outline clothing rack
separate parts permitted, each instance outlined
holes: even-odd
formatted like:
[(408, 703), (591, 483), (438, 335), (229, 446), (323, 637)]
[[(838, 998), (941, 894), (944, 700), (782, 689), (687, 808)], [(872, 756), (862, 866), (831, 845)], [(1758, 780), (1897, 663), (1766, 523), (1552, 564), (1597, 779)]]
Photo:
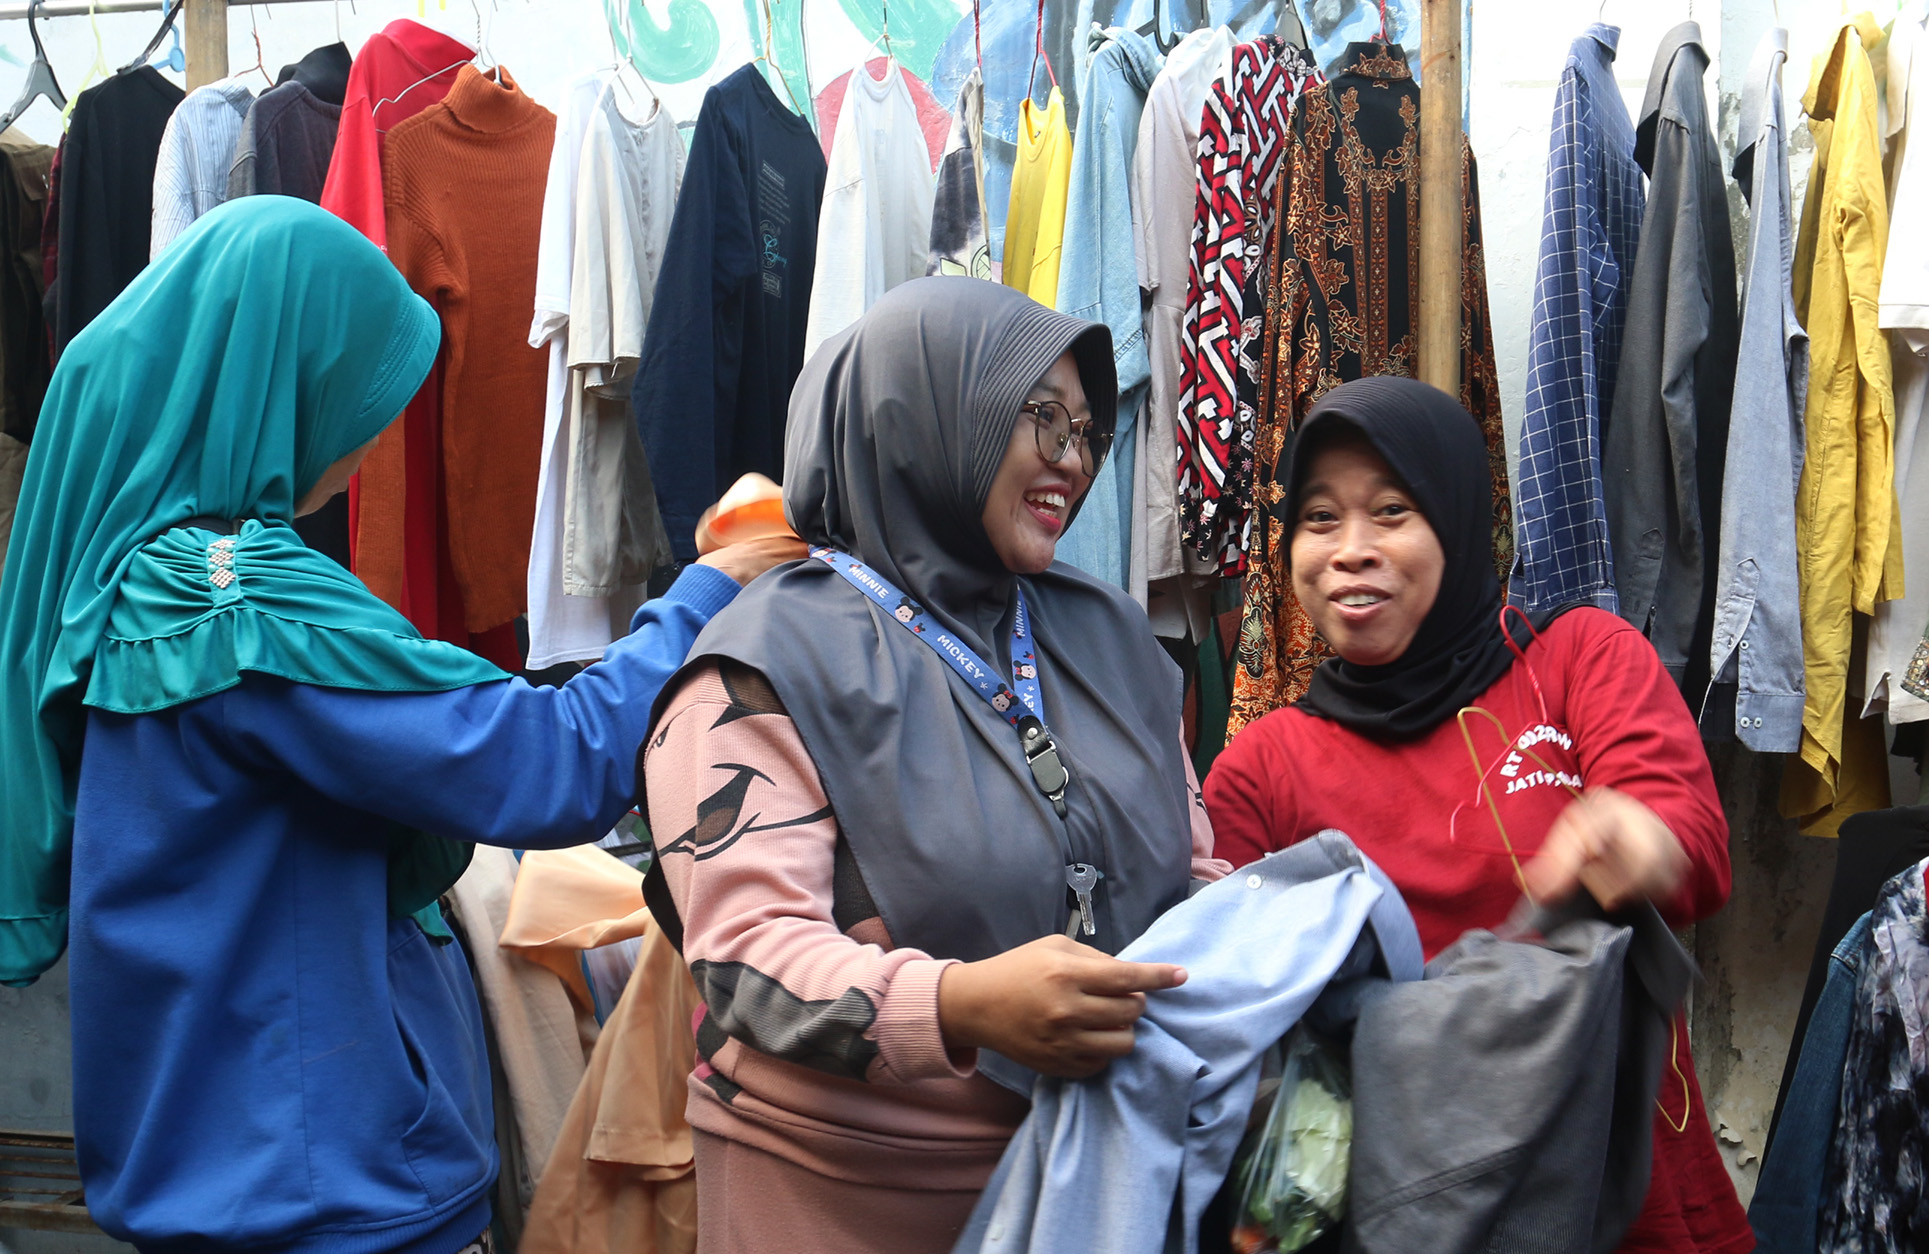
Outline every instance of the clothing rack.
[[(1462, 75), (1462, 9), (1460, 0), (1422, 0), (1421, 62), (1427, 89), (1422, 95), (1420, 197), (1421, 260), (1419, 282), (1418, 372), (1421, 379), (1457, 397), (1460, 389), (1462, 234), (1459, 206)], [(187, 87), (191, 90), (224, 77), (229, 73), (227, 11), (229, 4), (301, 3), (321, 0), (186, 0), (183, 16)], [(91, 12), (161, 11), (166, 0), (96, 0)], [(38, 11), (43, 16), (70, 16), (90, 13), (89, 0), (47, 0)], [(0, 4), (0, 20), (25, 19), (28, 4)]]
[[(90, 6), (89, 0), (46, 0), (36, 8), (36, 18), (86, 16), (91, 11), (98, 14), (163, 11), (163, 0), (98, 0)], [(27, 15), (29, 5), (24, 3), (0, 4), (0, 20), (23, 20)], [(317, 2), (317, 0), (226, 0), (229, 5), (242, 5)], [(193, 0), (186, 6), (193, 7)]]
[[(229, 73), (227, 11), (230, 4), (241, 5), (318, 2), (322, 0), (185, 0), (182, 16), (187, 88), (191, 90), (226, 77)], [(72, 0), (46, 0), (34, 11), (37, 18), (165, 10), (167, 0)], [(30, 6), (25, 3), (0, 4), (0, 21), (26, 19)]]

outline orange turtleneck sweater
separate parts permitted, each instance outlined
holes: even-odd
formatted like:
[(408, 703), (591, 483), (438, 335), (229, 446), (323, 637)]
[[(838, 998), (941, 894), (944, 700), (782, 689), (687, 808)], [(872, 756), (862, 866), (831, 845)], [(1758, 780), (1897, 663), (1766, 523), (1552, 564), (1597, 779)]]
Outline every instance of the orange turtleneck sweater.
[[(391, 429), (364, 465), (356, 566), (369, 585), (444, 640), (501, 627), (523, 612), (546, 383), (546, 358), (527, 344), (527, 311), (532, 308), (542, 203), (556, 117), (521, 91), (506, 70), (498, 83), (472, 65), (462, 68), (444, 100), (394, 127), (386, 136), (383, 160), (388, 252), (415, 291), (437, 306), (445, 337), (439, 368), (405, 422)], [(460, 621), (450, 621), (450, 584), (460, 597)]]

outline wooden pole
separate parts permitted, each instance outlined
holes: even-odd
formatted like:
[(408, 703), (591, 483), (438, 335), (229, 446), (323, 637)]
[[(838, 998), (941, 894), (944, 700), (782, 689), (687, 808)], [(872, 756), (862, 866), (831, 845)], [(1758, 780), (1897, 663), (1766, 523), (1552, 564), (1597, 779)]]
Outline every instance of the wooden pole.
[(1459, 398), (1461, 376), (1463, 222), (1462, 157), (1462, 21), (1460, 0), (1422, 0), (1422, 74), (1420, 136), (1420, 257), (1417, 362), (1419, 379)]
[(227, 77), (229, 72), (228, 45), (227, 0), (184, 0), (184, 43), (186, 83), (189, 91)]

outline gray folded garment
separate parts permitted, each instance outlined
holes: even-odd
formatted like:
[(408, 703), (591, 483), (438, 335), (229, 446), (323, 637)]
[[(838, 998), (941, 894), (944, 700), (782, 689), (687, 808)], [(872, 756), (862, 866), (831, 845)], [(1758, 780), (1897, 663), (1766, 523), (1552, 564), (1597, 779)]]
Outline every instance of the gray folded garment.
[(1652, 1166), (1652, 1110), (1671, 1040), (1673, 1015), (1692, 984), (1696, 969), (1651, 905), (1604, 920), (1590, 903), (1530, 920), (1531, 941), (1474, 930), (1434, 958), (1421, 982), (1373, 985), (1365, 994), (1353, 1037), (1354, 1131), (1345, 1249), (1356, 1254), (1476, 1254), (1609, 1254), (1641, 1212)]

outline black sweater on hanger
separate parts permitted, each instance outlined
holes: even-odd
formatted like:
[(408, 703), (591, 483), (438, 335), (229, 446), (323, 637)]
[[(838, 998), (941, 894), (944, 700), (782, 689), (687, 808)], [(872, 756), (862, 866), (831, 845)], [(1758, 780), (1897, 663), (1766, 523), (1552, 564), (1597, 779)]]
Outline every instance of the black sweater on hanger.
[(59, 248), (53, 304), (56, 355), (140, 273), (149, 260), (153, 191), (159, 148), (166, 123), (185, 94), (149, 65), (115, 75), (81, 94), (71, 115), (62, 162), (59, 208)]
[(314, 49), (295, 63), (283, 66), (276, 80), (276, 87), (297, 81), (319, 100), (338, 107), (343, 104), (352, 60), (348, 49), (343, 43), (337, 42)]

